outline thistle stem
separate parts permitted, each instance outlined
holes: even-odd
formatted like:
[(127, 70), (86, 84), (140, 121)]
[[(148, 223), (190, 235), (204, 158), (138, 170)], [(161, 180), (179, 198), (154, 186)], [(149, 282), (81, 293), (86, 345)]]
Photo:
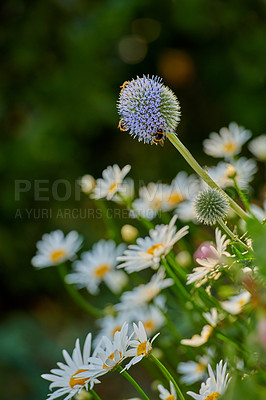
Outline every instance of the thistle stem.
[(171, 381), (173, 384), (180, 400), (185, 400), (183, 395), (178, 385), (171, 374), (163, 364), (152, 354), (149, 355), (149, 356), (156, 365), (161, 371), (168, 381)]
[(224, 222), (224, 221), (220, 219), (217, 221), (224, 231), (235, 241), (236, 241), (243, 247), (250, 252), (251, 250), (248, 246), (235, 235), (233, 233), (229, 228)]
[(67, 291), (76, 303), (78, 305), (85, 311), (92, 316), (98, 318), (103, 316), (103, 311), (93, 306), (79, 293), (75, 287), (69, 284), (65, 281), (65, 277), (67, 273), (66, 265), (62, 264), (58, 266), (58, 271)]
[(235, 177), (233, 178), (232, 178), (234, 185), (235, 188), (244, 205), (246, 209), (254, 219), (258, 220), (254, 214), (251, 210), (250, 205), (247, 198), (246, 197), (244, 193), (240, 188), (237, 182)]
[[(183, 144), (176, 135), (173, 131), (167, 133), (168, 138), (174, 146), (180, 153), (194, 170), (211, 188), (215, 189), (222, 190), (210, 177), (202, 168), (194, 158), (187, 148)], [(249, 217), (248, 214), (229, 196), (224, 192), (224, 194), (228, 200), (232, 209), (242, 218), (246, 221)]]
[(121, 373), (135, 388), (143, 398), (143, 399), (147, 400), (151, 400), (149, 398), (138, 384), (131, 376), (127, 371), (123, 371), (123, 369), (120, 365), (118, 368), (118, 369)]

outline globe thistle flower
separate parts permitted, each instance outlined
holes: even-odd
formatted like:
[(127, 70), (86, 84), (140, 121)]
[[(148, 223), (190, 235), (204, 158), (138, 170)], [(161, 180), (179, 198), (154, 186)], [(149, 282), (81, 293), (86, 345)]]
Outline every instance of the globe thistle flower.
[(218, 190), (214, 189), (207, 189), (207, 190), (200, 192), (195, 199), (194, 204), (194, 208), (197, 219), (201, 222), (207, 225), (213, 225), (219, 221), (220, 219), (224, 219), (227, 215), (229, 210), (229, 203), (227, 199), (223, 193)]
[(177, 127), (180, 120), (180, 105), (174, 93), (166, 86), (162, 82), (161, 78), (154, 76), (151, 77), (143, 75), (142, 78), (133, 79), (124, 83), (119, 96), (118, 107), (118, 111), (121, 118), (118, 127), (123, 131), (129, 131), (130, 135), (139, 140), (149, 144), (156, 143), (158, 138), (157, 133), (160, 138), (164, 137), (159, 134), (165, 134), (169, 131), (174, 131)]

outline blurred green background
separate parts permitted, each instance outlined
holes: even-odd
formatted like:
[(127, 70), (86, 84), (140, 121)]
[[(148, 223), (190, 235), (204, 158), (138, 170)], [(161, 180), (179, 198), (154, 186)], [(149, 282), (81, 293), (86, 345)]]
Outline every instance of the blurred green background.
[[(179, 136), (203, 164), (211, 161), (203, 154), (201, 142), (212, 131), (216, 131), (233, 120), (252, 131), (255, 136), (265, 132), (266, 116), (265, 108), (266, 100), (266, 2), (262, 0), (178, 0), (174, 1), (116, 0), (105, 1), (65, 0), (42, 0), (38, 1), (4, 0), (1, 6), (0, 40), (1, 44), (1, 87), (0, 110), (2, 124), (0, 162), (2, 189), (0, 193), (1, 205), (0, 251), (1, 255), (1, 292), (0, 361), (2, 385), (0, 397), (4, 399), (32, 400), (45, 398), (49, 384), (39, 377), (61, 359), (61, 348), (71, 349), (77, 336), (83, 338), (93, 323), (68, 299), (54, 268), (34, 271), (30, 261), (35, 252), (35, 245), (44, 233), (58, 228), (67, 232), (75, 228), (85, 237), (85, 248), (106, 235), (102, 222), (74, 217), (55, 217), (58, 209), (87, 208), (90, 201), (83, 194), (80, 201), (75, 196), (76, 179), (88, 172), (98, 178), (105, 166), (118, 163), (121, 167), (128, 163), (132, 165), (131, 175), (137, 181), (170, 181), (180, 169), (190, 169), (168, 142), (164, 148), (140, 144), (126, 133), (117, 129), (118, 119), (116, 105), (121, 83), (143, 74), (158, 74), (176, 93), (181, 103), (182, 119), (178, 129)], [(53, 183), (59, 179), (68, 179), (72, 189), (70, 198), (65, 201), (57, 201), (51, 193)], [(18, 179), (30, 181), (31, 189), (15, 200), (15, 183)], [(37, 180), (44, 180), (43, 185), (48, 191), (43, 193), (49, 200), (36, 201), (34, 186)], [(37, 213), (43, 209), (51, 210), (52, 218)], [(125, 389), (126, 397), (131, 394)], [(29, 217), (27, 211), (32, 210)]]

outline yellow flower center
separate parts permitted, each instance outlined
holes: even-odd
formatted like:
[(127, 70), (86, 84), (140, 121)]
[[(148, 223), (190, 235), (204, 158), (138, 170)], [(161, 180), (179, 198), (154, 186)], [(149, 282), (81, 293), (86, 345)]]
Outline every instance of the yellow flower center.
[(166, 398), (164, 399), (167, 400), (175, 400), (175, 396), (173, 395), (171, 395)]
[(205, 366), (201, 363), (198, 363), (196, 368), (196, 372), (199, 372), (197, 373), (204, 371), (205, 370)]
[(151, 320), (147, 320), (144, 322), (143, 323), (145, 330), (150, 331), (150, 332), (154, 330), (155, 328), (155, 326), (154, 321), (150, 319)]
[(81, 373), (87, 371), (86, 369), (79, 369), (76, 373), (71, 376), (69, 382), (69, 386), (72, 388), (77, 385), (79, 385), (83, 386), (89, 378), (77, 378), (76, 375)]
[(115, 193), (119, 185), (119, 183), (113, 183), (109, 188), (108, 192), (111, 193)]
[(152, 246), (147, 250), (147, 254), (153, 255), (155, 251), (156, 250), (162, 246), (163, 246), (163, 243), (159, 243), (157, 244), (156, 244)]
[(182, 202), (184, 199), (183, 195), (179, 192), (175, 191), (177, 192), (174, 192), (170, 195), (168, 199), (168, 203), (172, 206), (176, 205)]
[(50, 253), (50, 258), (53, 263), (57, 263), (65, 257), (67, 253), (66, 250), (62, 249), (58, 249), (53, 251)]
[(160, 208), (162, 204), (162, 200), (160, 199), (155, 199), (152, 203), (152, 205), (154, 209), (158, 209)]
[(137, 348), (137, 353), (138, 357), (140, 355), (145, 355), (147, 352), (147, 341), (140, 343)]
[(243, 299), (239, 300), (238, 299), (237, 305), (240, 307), (244, 306), (246, 301)]
[[(107, 359), (114, 360), (114, 353), (111, 353), (108, 357)], [(104, 362), (103, 367), (104, 369), (109, 368), (111, 368), (106, 364)], [(123, 353), (119, 352), (121, 358), (122, 355), (122, 354)]]
[(204, 399), (207, 400), (214, 400), (216, 399), (221, 395), (217, 392), (213, 392), (213, 393), (209, 395)]
[(109, 271), (110, 270), (110, 266), (106, 264), (101, 264), (103, 265), (100, 265), (94, 269), (94, 273), (95, 277), (100, 279), (104, 277)]
[(235, 142), (231, 141), (227, 142), (224, 146), (224, 151), (227, 153), (232, 153), (236, 151), (237, 149), (237, 144)]

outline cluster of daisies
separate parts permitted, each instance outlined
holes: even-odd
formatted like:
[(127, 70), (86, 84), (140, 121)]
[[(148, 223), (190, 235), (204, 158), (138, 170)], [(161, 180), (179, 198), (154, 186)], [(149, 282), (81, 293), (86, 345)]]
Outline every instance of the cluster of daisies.
[[(63, 396), (65, 400), (69, 399), (85, 390), (91, 390), (95, 384), (100, 383), (98, 378), (106, 374), (111, 371), (118, 370), (123, 372), (149, 355), (152, 349), (152, 343), (159, 334), (155, 335), (151, 340), (147, 338), (147, 334), (142, 323), (137, 324), (133, 324), (133, 333), (129, 336), (128, 329), (128, 324), (124, 323), (120, 330), (115, 332), (113, 341), (104, 335), (92, 353), (92, 336), (90, 332), (85, 339), (83, 351), (81, 349), (79, 339), (76, 340), (75, 346), (71, 356), (66, 350), (62, 350), (65, 363), (58, 362), (58, 369), (52, 369), (50, 374), (43, 374), (42, 377), (51, 382), (50, 389), (59, 388), (49, 395), (50, 400)], [(225, 392), (229, 382), (229, 373), (226, 374), (226, 364), (221, 361), (216, 367), (216, 377), (209, 363), (208, 370), (209, 376), (205, 383), (202, 384), (199, 394), (189, 391), (188, 394), (196, 400), (216, 399)], [(170, 392), (160, 384), (158, 386), (160, 400), (176, 400), (177, 396), (174, 385), (170, 380)], [(187, 374), (190, 367), (181, 362), (179, 369)], [(201, 358), (200, 363), (206, 366), (206, 359)], [(122, 363), (130, 357), (130, 361), (122, 367)], [(203, 377), (202, 370), (196, 373), (199, 376)], [(193, 382), (191, 378), (186, 381)]]
[[(81, 188), (92, 200), (105, 199), (127, 208), (133, 225), (124, 225), (121, 230), (121, 240), (101, 240), (79, 255), (83, 240), (77, 232), (73, 231), (65, 235), (59, 230), (44, 235), (37, 245), (37, 252), (31, 263), (39, 269), (71, 262), (71, 266), (65, 277), (65, 283), (78, 290), (85, 289), (91, 297), (100, 295), (105, 285), (117, 298), (116, 304), (106, 307), (97, 322), (99, 330), (93, 342), (91, 332), (87, 335), (82, 353), (78, 338), (71, 357), (65, 349), (63, 353), (66, 364), (58, 362), (58, 368), (41, 376), (51, 382), (50, 389), (58, 388), (47, 397), (51, 400), (64, 395), (66, 400), (74, 396), (81, 396), (83, 391), (91, 391), (95, 384), (100, 383), (99, 378), (111, 371), (118, 370), (123, 373), (151, 353), (153, 342), (163, 328), (175, 331), (173, 343), (190, 357), (189, 361), (179, 362), (176, 368), (180, 382), (190, 385), (203, 380), (199, 393), (187, 392), (194, 400), (215, 400), (226, 392), (230, 379), (226, 371), (227, 363), (221, 360), (214, 371), (211, 366), (220, 358), (211, 338), (229, 322), (236, 321), (239, 314), (247, 309), (252, 295), (242, 286), (238, 289), (231, 285), (229, 294), (221, 300), (212, 294), (212, 290), (218, 280), (224, 276), (234, 277), (231, 272), (236, 264), (243, 275), (256, 276), (256, 268), (250, 267), (251, 263), (241, 264), (231, 246), (238, 238), (238, 255), (244, 256), (252, 250), (252, 245), (248, 240), (241, 242), (239, 233), (247, 228), (244, 224), (235, 227), (237, 235), (232, 233), (224, 221), (235, 217), (226, 194), (220, 190), (210, 190), (200, 177), (180, 170), (170, 184), (151, 182), (139, 188), (137, 197), (134, 182), (128, 175), (132, 166), (126, 165), (122, 169), (116, 164), (106, 168), (99, 179), (86, 175), (80, 179)], [(118, 105), (120, 131), (128, 131), (132, 136), (145, 143), (158, 143), (175, 131), (180, 120), (180, 107), (176, 96), (156, 77), (144, 77), (122, 84)], [(257, 163), (253, 158), (239, 157), (243, 145), (249, 141), (248, 149), (260, 161), (266, 161), (266, 134), (250, 141), (251, 132), (233, 122), (218, 133), (214, 132), (203, 143), (205, 153), (210, 156), (224, 159), (215, 166), (205, 167), (207, 174), (221, 189), (235, 188), (238, 194), (247, 189), (257, 170)], [(177, 332), (176, 321), (171, 321), (168, 312), (168, 301), (176, 312), (180, 311), (180, 297), (183, 309), (196, 318), (197, 330), (191, 333), (188, 328)], [(216, 227), (213, 240), (204, 240), (209, 234), (204, 232), (195, 250), (188, 231), (196, 232), (199, 222), (209, 225), (220, 224), (226, 234)], [(181, 399), (176, 381), (168, 379), (169, 390), (159, 383), (158, 388), (160, 400)], [(262, 199), (263, 207), (252, 203), (247, 211), (261, 221), (266, 217), (266, 199)], [(140, 237), (134, 223), (134, 219), (139, 219), (148, 230), (146, 237)], [(206, 344), (210, 339), (210, 345), (192, 359), (191, 351)], [(194, 300), (195, 292), (208, 299), (210, 303)], [(240, 371), (243, 366), (243, 360), (239, 359)]]

